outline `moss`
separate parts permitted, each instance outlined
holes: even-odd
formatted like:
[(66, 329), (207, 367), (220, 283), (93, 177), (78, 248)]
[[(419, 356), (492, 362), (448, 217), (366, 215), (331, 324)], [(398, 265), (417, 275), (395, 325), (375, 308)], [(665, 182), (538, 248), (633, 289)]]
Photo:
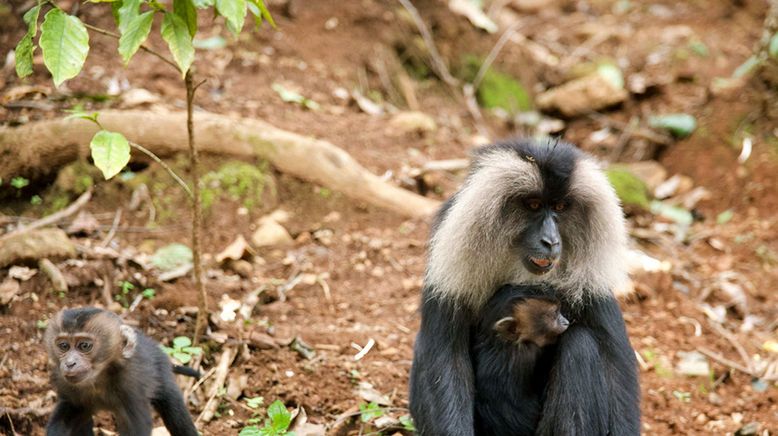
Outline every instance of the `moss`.
[(243, 206), (249, 209), (261, 205), (266, 186), (268, 186), (267, 163), (255, 165), (239, 161), (233, 161), (222, 165), (218, 170), (209, 172), (203, 176), (202, 181), (201, 199), (204, 209), (209, 209), (218, 199), (227, 199), (241, 202)]
[(620, 167), (612, 167), (605, 171), (609, 181), (613, 186), (618, 196), (621, 200), (623, 204), (628, 205), (638, 206), (642, 208), (648, 208), (649, 205), (648, 190), (644, 182), (629, 171)]
[[(476, 92), (478, 101), (481, 106), (489, 109), (500, 108), (512, 113), (532, 110), (532, 100), (530, 95), (522, 84), (510, 75), (497, 71), (492, 66), (485, 74)], [(477, 57), (470, 55), (464, 58), (463, 65), (458, 73), (465, 81), (473, 82), (482, 63)]]

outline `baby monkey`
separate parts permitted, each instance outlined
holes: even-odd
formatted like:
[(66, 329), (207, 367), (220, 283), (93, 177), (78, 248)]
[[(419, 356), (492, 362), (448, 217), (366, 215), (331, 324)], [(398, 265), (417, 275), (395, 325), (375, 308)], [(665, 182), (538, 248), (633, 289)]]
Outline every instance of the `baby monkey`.
[(47, 425), (47, 436), (72, 436), (93, 435), (93, 414), (99, 410), (107, 410), (114, 414), (119, 436), (147, 436), (151, 434), (152, 424), (151, 405), (159, 413), (171, 436), (197, 436), (198, 434), (180, 391), (174, 380), (173, 372), (198, 377), (198, 371), (185, 367), (173, 367), (168, 357), (153, 340), (125, 324), (113, 313), (97, 308), (62, 309), (50, 322), (44, 337), (45, 346), (52, 364), (51, 378), (58, 395), (58, 402)]
[(486, 305), (484, 316), (478, 326), (474, 348), (475, 379), (476, 393), (475, 405), (476, 435), (534, 435), (538, 422), (545, 393), (545, 381), (548, 380), (555, 350), (553, 346), (559, 337), (569, 326), (569, 321), (562, 315), (559, 300), (542, 295), (533, 287), (508, 285), (502, 288)]

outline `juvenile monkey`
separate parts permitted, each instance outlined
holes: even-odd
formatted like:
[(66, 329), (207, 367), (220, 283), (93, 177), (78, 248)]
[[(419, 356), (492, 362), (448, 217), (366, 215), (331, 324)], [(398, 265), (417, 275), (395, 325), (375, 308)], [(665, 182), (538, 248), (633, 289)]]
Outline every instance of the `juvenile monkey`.
[(539, 421), (545, 388), (555, 351), (553, 345), (569, 325), (569, 321), (562, 315), (559, 301), (543, 295), (538, 289), (526, 286), (506, 286), (493, 297), (483, 318), (478, 325), (474, 349), (475, 383), (475, 425), (478, 435), (534, 435)]
[(50, 322), (43, 340), (51, 362), (51, 379), (58, 396), (58, 402), (47, 424), (47, 436), (93, 436), (93, 414), (99, 410), (108, 410), (114, 415), (120, 436), (149, 436), (152, 429), (151, 405), (159, 413), (171, 436), (197, 436), (198, 434), (179, 389), (173, 378), (173, 371), (197, 377), (197, 371), (183, 367), (172, 367), (169, 359), (154, 341), (121, 321), (115, 314), (98, 308), (62, 309)]

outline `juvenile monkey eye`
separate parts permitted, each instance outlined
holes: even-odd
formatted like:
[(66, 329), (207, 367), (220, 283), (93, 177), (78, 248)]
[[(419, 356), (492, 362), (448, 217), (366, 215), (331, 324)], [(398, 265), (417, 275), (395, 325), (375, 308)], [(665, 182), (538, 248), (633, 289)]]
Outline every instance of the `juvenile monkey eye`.
[(68, 351), (70, 347), (69, 346), (68, 342), (62, 341), (57, 344), (57, 347), (62, 351)]
[(82, 352), (88, 352), (92, 349), (93, 345), (91, 342), (83, 341), (78, 343), (77, 348)]

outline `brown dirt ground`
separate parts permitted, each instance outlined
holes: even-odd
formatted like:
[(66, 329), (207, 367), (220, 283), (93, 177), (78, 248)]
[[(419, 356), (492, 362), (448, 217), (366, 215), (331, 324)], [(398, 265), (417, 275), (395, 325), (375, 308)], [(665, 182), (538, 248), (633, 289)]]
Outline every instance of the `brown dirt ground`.
[[(643, 355), (654, 353), (641, 372), (644, 434), (730, 434), (753, 420), (772, 435), (778, 430), (778, 391), (773, 385), (763, 392), (753, 390), (750, 377), (713, 362), (715, 381), (670, 374), (678, 353), (704, 346), (737, 361), (737, 354), (729, 342), (709, 328), (698, 302), (704, 286), (720, 271), (737, 271), (754, 284), (747, 297), (752, 314), (767, 320), (760, 329), (737, 335), (750, 354), (766, 355), (760, 344), (775, 336), (778, 308), (776, 260), (757, 256), (757, 251), (778, 253), (774, 210), (778, 203), (778, 149), (774, 137), (775, 121), (758, 117), (765, 93), (763, 85), (753, 83), (736, 95), (711, 97), (706, 86), (714, 77), (727, 75), (747, 57), (760, 33), (764, 2), (754, 1), (634, 2), (634, 12), (614, 21), (608, 1), (577, 2), (591, 6), (587, 12), (576, 11), (575, 1), (544, 11), (525, 32), (538, 40), (555, 33), (559, 46), (571, 50), (587, 39), (582, 24), (622, 24), (632, 30), (628, 37), (611, 37), (594, 49), (597, 55), (629, 59), (628, 74), (645, 67), (652, 78), (673, 77), (670, 81), (608, 113), (615, 121), (662, 111), (695, 113), (701, 126), (694, 137), (653, 153), (672, 173), (683, 173), (715, 194), (697, 207), (704, 219), (693, 226), (694, 234), (706, 235), (684, 245), (659, 241), (641, 247), (655, 256), (673, 261), (673, 273), (636, 276), (637, 292), (624, 300), (622, 305), (633, 346)], [(296, 241), (290, 248), (258, 250), (251, 279), (241, 279), (211, 262), (208, 289), (213, 308), (224, 293), (236, 299), (264, 284), (268, 296), (255, 311), (255, 324), (221, 328), (232, 338), (243, 338), (253, 331), (268, 332), (280, 339), (299, 336), (317, 350), (316, 358), (308, 361), (286, 347), (267, 350), (245, 348), (234, 363), (230, 374), (248, 374), (244, 396), (283, 400), (289, 407), (304, 406), (312, 423), (333, 424), (337, 416), (359, 405), (356, 381), (369, 381), (397, 407), (407, 407), (407, 385), (425, 255), (427, 221), (405, 219), (276, 173), (277, 206), (291, 213), (287, 226)], [(278, 127), (327, 139), (341, 146), (378, 175), (439, 158), (464, 157), (471, 146), (473, 127), (462, 102), (432, 80), (416, 83), (421, 109), (435, 117), (441, 128), (429, 135), (399, 135), (387, 129), (387, 117), (368, 115), (332, 95), (337, 87), (381, 87), (371, 63), (409, 37), (397, 3), (385, 1), (343, 1), (293, 2), (293, 14), (274, 6), (280, 31), (264, 29), (231, 43), (226, 50), (202, 52), (197, 73), (208, 79), (196, 101), (204, 110), (265, 119)], [(118, 265), (109, 260), (85, 258), (82, 263), (59, 263), (73, 285), (65, 301), (50, 293), (40, 273), (22, 284), (22, 298), (0, 312), (0, 408), (48, 407), (54, 400), (47, 382), (46, 360), (37, 323), (63, 306), (100, 303), (100, 290), (93, 278), (129, 279), (156, 289), (158, 296), (127, 316), (152, 337), (165, 342), (192, 329), (194, 319), (180, 307), (194, 305), (195, 293), (187, 279), (162, 284), (132, 265)], [(102, 93), (109, 78), (117, 78), (161, 96), (165, 107), (183, 108), (184, 96), (176, 75), (157, 59), (140, 53), (127, 69), (116, 68), (115, 41), (95, 34), (85, 74), (67, 83), (68, 92), (54, 90), (39, 61), (30, 83), (44, 87), (55, 108), (68, 107), (78, 95)], [(475, 31), (462, 19), (452, 17), (441, 1), (415, 2), (440, 41), (440, 51), (454, 60), (460, 53), (486, 53), (497, 39)], [(156, 248), (170, 242), (187, 242), (189, 217), (184, 211), (147, 229), (145, 213), (126, 213), (114, 242), (120, 247)], [(211, 259), (239, 234), (250, 237), (255, 218), (272, 209), (270, 204), (241, 216), (238, 203), (224, 202), (206, 216), (205, 250)], [(681, 56), (657, 69), (643, 60), (660, 42), (679, 29), (689, 29), (711, 50), (708, 57)], [(531, 83), (561, 81), (559, 74), (533, 65), (519, 46), (509, 44), (495, 65)], [(130, 189), (104, 182), (87, 208), (109, 228), (115, 209), (129, 201)], [(219, 418), (200, 427), (204, 434), (236, 434), (251, 413), (227, 401)], [(327, 300), (319, 285), (298, 284), (280, 300), (273, 290), (273, 280), (287, 281), (299, 272), (326, 273), (332, 300)], [(316, 113), (282, 102), (268, 85), (279, 82), (296, 89), (324, 106)], [(21, 36), (20, 5), (0, 21), (0, 53), (7, 53)], [(11, 434), (11, 423), (19, 434), (41, 434), (46, 417), (0, 416), (0, 432)], [(0, 121), (15, 123), (61, 115), (59, 111), (0, 106)], [(738, 130), (746, 128), (756, 138), (754, 156), (743, 166), (735, 162), (740, 148), (730, 145)], [(570, 120), (564, 137), (586, 147), (588, 134), (602, 126), (586, 119)], [(109, 17), (91, 5), (82, 5), (82, 19), (110, 27)], [(22, 84), (7, 68), (0, 76), (2, 96)], [(363, 345), (373, 338), (378, 345), (357, 363), (352, 343)], [(516, 133), (493, 117), (487, 120), (496, 137)], [(222, 345), (210, 341), (205, 367), (212, 367)], [(452, 193), (458, 179), (442, 177), (439, 197)], [(716, 214), (729, 209), (736, 211), (731, 222), (717, 227)], [(21, 203), (7, 200), (6, 216), (24, 213)], [(223, 30), (219, 21), (208, 25), (206, 36)], [(333, 16), (339, 20), (336, 28), (325, 31), (325, 22)], [(222, 159), (209, 156), (205, 166), (215, 168)], [(702, 324), (701, 335), (696, 337), (690, 319)], [(92, 105), (98, 109), (119, 104), (112, 100)], [(622, 157), (632, 161), (636, 152), (628, 147)], [(739, 322), (732, 312), (728, 326), (734, 330)], [(175, 196), (173, 188), (152, 194)], [(608, 150), (589, 148), (597, 154), (608, 155)], [(635, 226), (649, 217), (637, 215)], [(172, 209), (186, 211), (182, 203)]]

